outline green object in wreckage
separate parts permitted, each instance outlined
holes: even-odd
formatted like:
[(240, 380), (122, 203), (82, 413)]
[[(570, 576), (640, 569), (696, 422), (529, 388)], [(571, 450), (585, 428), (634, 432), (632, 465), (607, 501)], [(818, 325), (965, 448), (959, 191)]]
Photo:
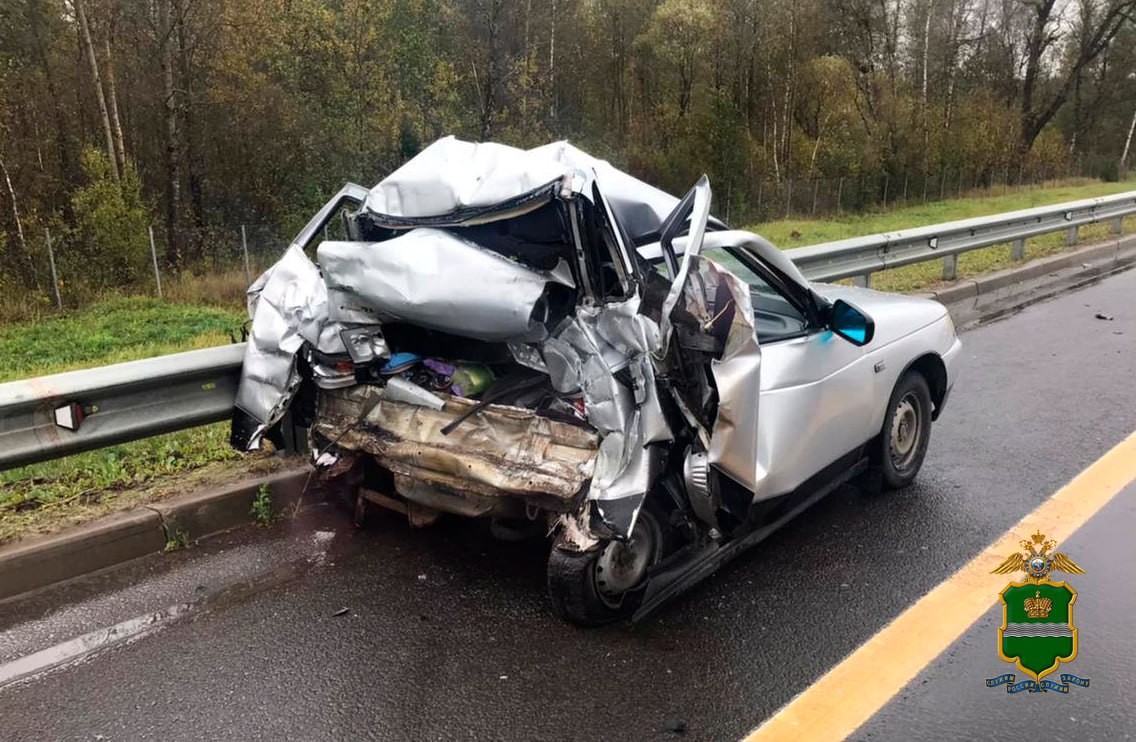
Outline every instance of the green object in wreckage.
[(452, 392), (461, 397), (473, 397), (487, 389), (494, 382), (494, 375), (488, 367), (480, 364), (460, 364), (452, 378)]

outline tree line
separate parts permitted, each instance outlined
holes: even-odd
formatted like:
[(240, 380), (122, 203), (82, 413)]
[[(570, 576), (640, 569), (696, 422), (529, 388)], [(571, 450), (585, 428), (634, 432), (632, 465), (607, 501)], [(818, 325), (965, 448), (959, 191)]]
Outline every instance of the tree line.
[(287, 236), (345, 180), (373, 184), (444, 133), (529, 147), (563, 137), (673, 192), (682, 192), (703, 172), (710, 174), (719, 206), (739, 222), (756, 213), (762, 185), (844, 178), (894, 191), (912, 178), (931, 185), (1002, 182), (1077, 172), (1115, 179), (1125, 169), (1136, 119), (1136, 0), (257, 0), (2, 0), (0, 9), (0, 290), (43, 285), (43, 228), (58, 236), (59, 259), (98, 286), (135, 281), (150, 255), (145, 228), (154, 223), (165, 268), (182, 269), (198, 264), (217, 225), (272, 224)]

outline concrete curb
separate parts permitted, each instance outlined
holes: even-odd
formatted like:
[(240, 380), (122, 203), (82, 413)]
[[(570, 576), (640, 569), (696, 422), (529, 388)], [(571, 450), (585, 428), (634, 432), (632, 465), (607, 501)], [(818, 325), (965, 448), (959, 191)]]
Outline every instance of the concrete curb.
[(962, 281), (923, 295), (935, 299), (948, 307), (957, 326), (964, 327), (995, 319), (1017, 311), (1029, 305), (1099, 280), (1108, 275), (1136, 265), (1136, 234), (1039, 259), (1020, 265)]
[[(171, 536), (181, 532), (194, 541), (253, 522), (252, 505), (262, 486), (268, 487), (274, 513), (279, 514), (301, 502), (310, 469), (306, 468), (284, 472), (242, 482), (237, 485), (218, 491), (206, 490), (143, 506), (159, 516), (164, 533)], [(309, 503), (314, 500), (313, 492), (317, 483), (314, 479), (307, 493)]]
[(110, 515), (59, 533), (25, 540), (0, 548), (0, 602), (28, 592), (89, 574), (134, 559), (162, 552), (168, 541), (179, 533), (192, 542), (252, 523), (251, 504), (262, 486), (268, 486), (274, 512), (279, 513), (307, 501), (314, 502), (318, 496), (314, 486), (305, 491), (309, 470), (305, 467), (245, 481), (219, 490), (205, 490)]

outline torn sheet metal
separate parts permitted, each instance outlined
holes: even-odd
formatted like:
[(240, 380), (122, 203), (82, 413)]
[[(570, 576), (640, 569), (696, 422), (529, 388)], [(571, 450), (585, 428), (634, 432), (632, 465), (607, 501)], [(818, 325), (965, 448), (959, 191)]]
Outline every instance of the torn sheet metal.
[[(687, 199), (692, 199), (689, 217), (689, 232), (684, 241), (685, 246), (682, 261), (677, 270), (677, 274), (672, 276), (672, 286), (662, 305), (660, 326), (662, 339), (662, 346), (665, 351), (671, 332), (671, 316), (682, 292), (686, 289), (688, 276), (692, 259), (699, 254), (703, 246), (703, 239), (709, 216), (709, 208), (712, 195), (707, 177), (703, 175), (695, 185), (688, 196), (684, 198), (683, 204), (689, 203)], [(674, 240), (664, 233), (662, 244), (672, 273), (674, 268), (672, 259), (675, 251)]]
[[(591, 199), (591, 182), (597, 182), (616, 217), (636, 245), (657, 239), (661, 224), (678, 203), (679, 199), (561, 140), (528, 151), (496, 143), (471, 143), (450, 136), (436, 141), (371, 189), (363, 206), (377, 224), (398, 227), (432, 224), (436, 226), (477, 223), (512, 217), (546, 203), (559, 181), (561, 198), (577, 193)], [(720, 221), (710, 220), (718, 228), (725, 227)]]
[(296, 366), (296, 357), (305, 342), (327, 353), (343, 353), (345, 349), (339, 335), (340, 327), (330, 327), (327, 318), (327, 291), (317, 268), (297, 245), (292, 245), (278, 262), (258, 278), (249, 289), (249, 311), (252, 323), (245, 354), (235, 406), (260, 423), (247, 443), (249, 451), (256, 448), (263, 433), (281, 419), (300, 382)]
[(647, 317), (638, 313), (639, 299), (635, 297), (624, 302), (577, 310), (577, 314), (561, 326), (554, 337), (543, 344), (544, 358), (555, 388), (564, 391), (582, 389), (589, 421), (602, 435), (588, 499), (596, 501), (601, 516), (616, 533), (626, 535), (631, 532), (640, 506), (661, 468), (661, 459), (648, 448), (649, 443), (670, 440), (673, 436), (659, 404), (650, 353), (657, 348), (659, 333), (657, 325)]
[(282, 418), (301, 380), (296, 369), (296, 357), (305, 342), (323, 353), (331, 355), (345, 353), (346, 349), (339, 335), (344, 326), (328, 320), (327, 293), (318, 269), (304, 252), (304, 248), (318, 234), (337, 211), (347, 206), (361, 204), (368, 190), (349, 182), (313, 216), (293, 241), (279, 261), (261, 275), (248, 289), (248, 313), (252, 321), (235, 404), (238, 411), (252, 419), (254, 425), (238, 425), (234, 417), (232, 444), (250, 450), (258, 449), (262, 435)]
[(327, 241), (321, 244), (317, 254), (326, 281), (332, 320), (358, 321), (365, 317), (371, 322), (395, 319), (434, 329), (488, 341), (541, 340), (548, 334), (544, 324), (549, 320), (548, 286), (561, 283), (553, 274), (531, 269), (440, 229), (420, 228), (386, 241), (376, 243)]
[(529, 150), (528, 154), (535, 158), (548, 158), (561, 163), (568, 168), (592, 173), (617, 219), (635, 243), (656, 237), (661, 224), (678, 203), (679, 199), (616, 168), (606, 161), (595, 157), (577, 148), (566, 141), (558, 141)]
[(444, 407), (440, 410), (385, 399), (380, 388), (359, 385), (351, 389), (321, 392), (318, 401), (320, 412), (314, 430), (325, 438), (336, 442), (337, 448), (367, 452), (392, 471), (444, 489), (468, 491), (486, 497), (518, 496), (559, 512), (574, 506), (593, 473), (598, 443), (596, 433), (584, 427), (534, 415), (531, 410), (503, 405), (488, 405), (446, 435), (440, 431), (478, 403), (443, 394)]
[(467, 142), (448, 136), (434, 142), (371, 189), (364, 204), (366, 210), (380, 218), (390, 216), (398, 219), (429, 218), (475, 209), (494, 207), (520, 198), (560, 180), (566, 173), (565, 165), (550, 157), (538, 156), (517, 148), (492, 142), (480, 143)]
[(687, 309), (701, 319), (704, 326), (715, 332), (720, 324), (725, 332), (725, 346), (720, 358), (711, 361), (711, 369), (718, 394), (717, 413), (712, 427), (709, 451), (709, 462), (752, 492), (765, 474), (757, 454), (757, 428), (760, 382), (761, 355), (753, 322), (754, 315), (748, 285), (713, 261), (702, 256), (692, 256), (687, 295)]

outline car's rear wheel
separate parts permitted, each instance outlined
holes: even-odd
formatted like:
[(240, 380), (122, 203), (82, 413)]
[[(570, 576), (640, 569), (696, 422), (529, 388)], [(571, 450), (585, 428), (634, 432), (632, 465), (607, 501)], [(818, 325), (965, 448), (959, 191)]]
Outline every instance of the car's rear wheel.
[(930, 436), (932, 405), (930, 390), (925, 378), (917, 371), (909, 371), (897, 383), (890, 398), (881, 433), (875, 444), (872, 459), (880, 473), (882, 486), (887, 489), (899, 489), (910, 485), (918, 474), (925, 458)]
[(643, 506), (630, 536), (626, 541), (609, 541), (588, 552), (575, 552), (553, 546), (548, 563), (548, 589), (555, 613), (562, 618), (583, 626), (601, 625), (630, 617), (641, 603), (646, 584), (648, 570), (661, 559), (665, 552), (668, 525), (653, 508)]

